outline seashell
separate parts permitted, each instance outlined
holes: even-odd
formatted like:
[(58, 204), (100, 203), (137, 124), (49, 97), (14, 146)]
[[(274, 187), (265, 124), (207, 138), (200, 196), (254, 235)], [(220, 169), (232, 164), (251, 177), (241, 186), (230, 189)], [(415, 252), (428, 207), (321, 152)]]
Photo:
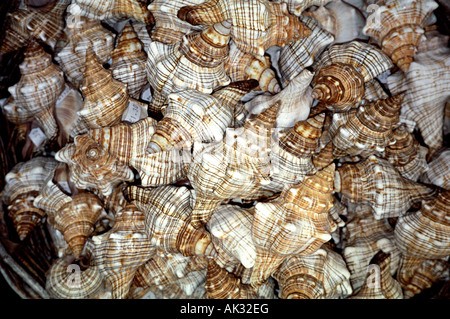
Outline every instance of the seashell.
[(400, 284), (392, 277), (390, 268), (391, 264), (390, 258), (390, 254), (379, 251), (372, 259), (369, 267), (372, 267), (373, 272), (367, 275), (366, 281), (364, 285), (357, 294), (351, 297), (353, 299), (403, 299), (403, 293)]
[(151, 189), (145, 189), (134, 186), (127, 187), (128, 199), (144, 212), (145, 216), (145, 228), (153, 246), (163, 250), (168, 253), (180, 253), (185, 256), (198, 256), (209, 255), (212, 253), (213, 247), (210, 234), (203, 229), (197, 229), (192, 226), (190, 222), (192, 208), (190, 207), (191, 195), (190, 191), (184, 186), (178, 187), (166, 185)]
[(307, 9), (313, 6), (319, 6), (321, 7), (333, 1), (338, 1), (336, 0), (287, 0), (286, 3), (287, 3), (289, 12), (295, 15), (300, 17), (303, 12)]
[[(217, 0), (210, 0), (196, 6), (187, 6), (181, 7), (177, 14), (179, 18), (188, 22), (193, 25), (210, 25), (230, 19), (232, 24), (231, 35), (237, 46), (241, 51), (256, 55), (263, 56), (266, 50), (270, 47), (275, 45), (281, 47), (291, 41), (295, 41), (302, 37), (310, 36), (311, 31), (300, 22), (295, 16), (290, 14), (285, 3), (278, 2), (271, 2), (264, 0), (253, 0), (249, 1), (235, 0), (231, 1)], [(247, 19), (251, 17), (255, 19)]]
[(430, 158), (443, 144), (443, 133), (442, 133), (445, 104), (449, 96), (447, 88), (450, 86), (450, 71), (449, 56), (450, 49), (446, 48), (423, 53), (416, 55), (407, 72), (403, 73), (397, 72), (387, 78), (389, 90), (394, 94), (400, 91), (406, 91), (400, 116), (401, 121), (411, 121), (417, 125), (425, 144), (429, 149), (428, 157)]
[(54, 106), (59, 95), (64, 88), (64, 82), (63, 73), (59, 67), (52, 62), (51, 55), (44, 51), (43, 47), (34, 41), (28, 45), (24, 55), (24, 61), (19, 65), (21, 76), (19, 82), (8, 88), (11, 97), (6, 105), (5, 104), (2, 108), (6, 118), (15, 124), (19, 124), (27, 122), (34, 118), (39, 124), (47, 138), (51, 139), (57, 136), (57, 125), (53, 114)]
[(225, 70), (232, 82), (253, 79), (259, 81), (259, 86), (253, 90), (260, 90), (272, 93), (276, 93), (280, 92), (280, 86), (275, 71), (272, 67), (270, 57), (266, 55), (262, 56), (258, 56), (247, 53), (240, 50), (232, 40), (230, 43), (230, 52), (225, 64)]
[(97, 189), (104, 195), (107, 196), (112, 193), (114, 187), (124, 181), (134, 181), (134, 172), (127, 166), (110, 154), (86, 134), (76, 136), (73, 143), (68, 144), (58, 151), (55, 155), (56, 160), (66, 163), (70, 169), (71, 179), (77, 188), (82, 189), (86, 189), (90, 188)]
[(71, 134), (74, 129), (79, 121), (79, 117), (77, 112), (82, 109), (83, 103), (83, 98), (80, 92), (72, 88), (66, 83), (64, 90), (60, 95), (57, 100), (55, 106), (55, 118), (58, 128), (59, 135), (58, 136), (58, 141), (59, 145), (64, 146), (71, 138)]
[(136, 271), (155, 254), (155, 249), (147, 236), (144, 225), (144, 215), (137, 207), (132, 204), (128, 204), (125, 209), (119, 212), (115, 217), (115, 223), (112, 229), (101, 235), (93, 236), (89, 243), (92, 250), (95, 264), (99, 267), (100, 272), (106, 277), (111, 284), (112, 288), (112, 298), (117, 299), (121, 299), (126, 298), (133, 280)]
[(200, 31), (195, 31), (183, 36), (182, 41), (171, 44), (166, 44), (156, 41), (151, 43), (147, 52), (148, 57), (146, 65), (147, 78), (154, 91), (152, 102), (150, 107), (159, 111), (170, 93), (178, 92), (187, 89), (193, 89), (209, 95), (216, 87), (228, 85), (230, 81), (224, 69), (224, 64), (229, 52), (228, 48), (230, 25), (227, 21), (223, 22), (207, 27)]
[(118, 40), (117, 45), (110, 55), (112, 60), (110, 68), (113, 78), (123, 83), (127, 84), (128, 94), (134, 98), (138, 98), (142, 89), (147, 83), (147, 75), (145, 71), (145, 65), (147, 58), (142, 43), (139, 39), (130, 22), (128, 22), (125, 26)]
[(7, 15), (8, 23), (0, 49), (1, 54), (11, 52), (27, 45), (31, 41), (35, 40), (44, 43), (54, 50), (58, 40), (63, 36), (64, 23), (63, 14), (66, 8), (70, 4), (70, 0), (59, 0), (54, 4), (42, 10), (26, 9), (20, 8)]
[(262, 109), (266, 109), (274, 104), (278, 103), (278, 111), (275, 126), (282, 129), (292, 127), (296, 122), (307, 120), (313, 100), (311, 96), (312, 89), (309, 86), (314, 75), (309, 70), (303, 70), (298, 76), (291, 80), (289, 84), (280, 92), (274, 95), (260, 95), (245, 103), (246, 110), (249, 110), (250, 114), (259, 113), (258, 111)]
[(144, 24), (137, 21), (129, 20), (130, 21), (134, 31), (139, 39), (142, 43), (144, 52), (147, 52), (150, 44), (153, 41), (150, 36), (151, 25)]
[(398, 124), (400, 111), (404, 95), (398, 95), (362, 105), (355, 109), (340, 113), (334, 113), (331, 125), (328, 130), (329, 135), (333, 144), (333, 153), (335, 157), (354, 156), (359, 155), (363, 157), (367, 157), (372, 154), (383, 152), (388, 146), (395, 142), (394, 135), (394, 128)]
[(84, 99), (83, 107), (78, 113), (81, 119), (91, 128), (97, 128), (114, 125), (119, 123), (122, 115), (128, 104), (129, 95), (127, 89), (127, 85), (113, 78), (112, 71), (104, 69), (102, 65), (92, 51), (89, 51), (86, 56), (86, 60), (85, 69), (83, 73), (84, 79), (80, 89)]
[(372, 155), (367, 158), (355, 164), (344, 164), (336, 170), (335, 185), (335, 191), (342, 194), (343, 197), (354, 203), (366, 204), (371, 206), (374, 216), (378, 219), (402, 216), (414, 204), (426, 199), (435, 197), (437, 190), (423, 184), (409, 180), (401, 176), (399, 172), (386, 160), (385, 160)]
[(312, 31), (311, 35), (298, 40), (289, 42), (284, 46), (281, 49), (278, 63), (281, 76), (281, 82), (286, 85), (307, 67), (312, 65), (316, 58), (317, 59), (326, 47), (333, 43), (334, 39), (334, 36), (322, 28), (320, 26), (317, 20), (309, 16), (301, 15), (298, 19)]
[(350, 275), (341, 256), (337, 253), (324, 245), (324, 246), (313, 253), (307, 255), (299, 254), (289, 256), (280, 266), (273, 275), (280, 287), (279, 297), (283, 299), (331, 299), (349, 296), (352, 292), (349, 279)]
[(213, 261), (220, 267), (228, 269), (238, 263), (242, 264), (246, 268), (253, 268), (256, 256), (256, 250), (251, 235), (253, 217), (250, 211), (235, 205), (220, 205), (216, 210), (206, 225), (207, 230), (211, 233), (211, 239), (217, 254)]
[[(153, 153), (174, 149), (190, 149), (193, 142), (214, 142), (221, 141), (225, 131), (231, 124), (233, 120), (234, 110), (233, 104), (237, 103), (236, 99), (245, 95), (251, 87), (251, 82), (246, 83), (240, 82), (235, 82), (211, 95), (194, 90), (186, 90), (176, 93), (171, 93), (168, 97), (168, 105), (164, 110), (164, 118), (159, 122), (148, 146), (148, 152)], [(239, 94), (235, 98), (235, 103), (231, 102), (231, 105), (223, 104), (220, 96), (226, 96), (228, 91), (233, 91), (229, 94)]]
[(394, 230), (387, 219), (376, 219), (369, 205), (358, 205), (355, 211), (355, 215), (345, 226), (342, 231), (342, 236), (343, 248), (342, 255), (345, 261), (350, 274), (350, 281), (353, 288), (354, 292), (358, 292), (365, 284), (367, 277), (371, 277), (369, 273), (371, 269), (370, 262), (379, 251), (389, 255), (390, 265), (390, 276), (394, 276), (398, 268), (400, 257), (400, 252), (395, 244), (394, 234)]
[(444, 148), (435, 154), (435, 156), (428, 165), (428, 170), (420, 177), (420, 181), (427, 183), (433, 184), (443, 188), (443, 189), (450, 190), (450, 148)]
[(194, 144), (193, 159), (188, 171), (187, 176), (193, 188), (193, 211), (191, 222), (195, 227), (200, 227), (208, 222), (212, 213), (223, 201), (238, 197), (248, 199), (258, 199), (266, 193), (260, 187), (270, 183), (268, 166), (272, 129), (275, 121), (278, 104), (276, 104), (256, 116), (249, 117), (241, 128), (235, 129), (227, 129), (223, 141), (219, 143), (199, 144)]
[(166, 0), (154, 0), (148, 5), (148, 9), (152, 12), (155, 21), (155, 25), (151, 32), (151, 37), (153, 41), (157, 41), (166, 44), (175, 43), (180, 41), (184, 35), (194, 31), (198, 31), (202, 29), (202, 26), (194, 26), (182, 20), (177, 17), (178, 10), (183, 6), (188, 5), (197, 5), (203, 2), (203, 0), (175, 0), (170, 1)]
[(49, 293), (52, 299), (94, 299), (101, 298), (102, 295), (106, 297), (105, 291), (106, 289), (103, 276), (101, 274), (97, 266), (93, 264), (88, 254), (85, 254), (78, 260), (71, 256), (66, 256), (62, 258), (58, 258), (52, 265), (48, 272), (46, 279), (45, 288)]
[(436, 25), (435, 25), (424, 28), (424, 36), (426, 40), (420, 42), (417, 48), (416, 54), (419, 54), (423, 52), (438, 50), (443, 47), (446, 47), (450, 38), (450, 36), (440, 33)]
[(273, 286), (270, 281), (267, 281), (255, 291), (251, 285), (241, 283), (241, 279), (228, 272), (227, 270), (221, 268), (215, 261), (210, 259), (208, 262), (207, 279), (205, 284), (206, 296), (209, 299), (263, 299), (272, 297), (272, 295), (265, 295), (265, 291), (273, 291)]
[(86, 61), (86, 56), (88, 51), (93, 50), (96, 56), (101, 63), (106, 63), (111, 57), (111, 53), (114, 48), (114, 34), (102, 26), (100, 21), (92, 20), (82, 16), (72, 15), (67, 15), (66, 22), (67, 27), (64, 30), (69, 41), (60, 51), (55, 54), (55, 59), (64, 72), (67, 81), (73, 84), (77, 88), (82, 84), (84, 76), (84, 72)]
[(256, 258), (251, 277), (250, 282), (253, 287), (257, 287), (273, 273), (288, 256), (296, 254), (308, 255), (318, 250), (322, 244), (331, 239), (331, 233), (336, 227), (328, 212), (333, 205), (333, 192), (334, 164), (331, 165), (313, 175), (307, 176), (300, 184), (286, 186), (279, 197), (267, 203), (258, 202), (253, 208), (254, 216), (252, 231), (252, 236), (256, 249)]
[(273, 143), (270, 154), (271, 164), (271, 170), (270, 175), (271, 183), (263, 188), (268, 189), (274, 192), (280, 192), (283, 188), (283, 184), (296, 184), (301, 181), (305, 176), (316, 172), (312, 157), (318, 147), (319, 139), (322, 134), (322, 130), (325, 116), (323, 112), (304, 121), (297, 122), (294, 127), (279, 132), (277, 143)]
[(2, 201), (7, 205), (8, 216), (11, 218), (20, 240), (23, 241), (34, 228), (41, 223), (45, 215), (45, 211), (33, 205), (33, 202), (38, 195), (41, 188), (44, 184), (45, 179), (52, 173), (58, 163), (52, 158), (37, 156), (25, 162), (21, 162), (15, 165), (5, 176), (5, 186), (1, 194)]
[(406, 125), (402, 124), (393, 131), (394, 135), (393, 136), (395, 143), (387, 146), (384, 151), (383, 156), (386, 159), (393, 165), (402, 176), (414, 181), (418, 181), (419, 176), (428, 170), (428, 165), (426, 160), (426, 156), (428, 151), (426, 147), (420, 145), (412, 133), (407, 130)]
[(85, 16), (91, 19), (98, 20), (110, 20), (115, 22), (131, 18), (146, 24), (154, 24), (154, 18), (151, 12), (147, 8), (146, 4), (142, 2), (134, 0), (112, 0), (99, 2), (91, 0), (75, 0), (67, 9), (68, 12), (74, 15)]
[(381, 48), (403, 72), (408, 71), (410, 64), (414, 59), (415, 53), (420, 42), (424, 36), (424, 29), (433, 10), (437, 9), (438, 5), (434, 0), (417, 0), (413, 1), (407, 0), (380, 0), (376, 2), (377, 7), (372, 15), (377, 17), (375, 20), (368, 17), (367, 22), (363, 30), (364, 34), (368, 35), (379, 44)]
[[(312, 156), (312, 160), (314, 167), (318, 170), (322, 169), (329, 165), (333, 162), (335, 158), (333, 154), (334, 148), (333, 144), (332, 142), (328, 142), (325, 146), (321, 148), (319, 152), (317, 152)], [(323, 137), (323, 134), (327, 131), (324, 131), (322, 135)], [(319, 143), (320, 145), (320, 141), (319, 139)]]
[(369, 37), (363, 33), (362, 30), (366, 23), (366, 20), (363, 14), (355, 7), (345, 2), (339, 1), (334, 1), (323, 6), (323, 5), (304, 13), (316, 19), (324, 30), (334, 36), (334, 43), (344, 43), (355, 40), (359, 40), (366, 41)]
[(344, 44), (336, 44), (332, 46), (327, 50), (323, 52), (320, 58), (313, 66), (316, 70), (313, 82), (313, 98), (318, 100), (335, 109), (340, 110), (347, 110), (358, 105), (364, 95), (364, 83), (370, 81), (380, 74), (393, 67), (391, 60), (380, 50), (373, 46), (362, 42), (354, 41)]
[(374, 79), (370, 81), (365, 83), (365, 91), (363, 99), (363, 101), (370, 101), (370, 102), (382, 99), (387, 99), (389, 96), (385, 91), (378, 80)]

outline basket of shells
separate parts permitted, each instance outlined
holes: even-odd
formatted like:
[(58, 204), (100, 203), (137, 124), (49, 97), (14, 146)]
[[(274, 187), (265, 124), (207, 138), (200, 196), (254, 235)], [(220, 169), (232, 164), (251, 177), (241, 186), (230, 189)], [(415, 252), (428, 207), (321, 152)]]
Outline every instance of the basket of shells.
[(374, 299), (449, 298), (450, 266), (450, 93), (449, 4), (440, 0), (104, 0), (39, 0), (2, 3), (3, 26), (0, 38), (0, 134), (0, 271), (5, 283), (22, 299), (176, 299)]

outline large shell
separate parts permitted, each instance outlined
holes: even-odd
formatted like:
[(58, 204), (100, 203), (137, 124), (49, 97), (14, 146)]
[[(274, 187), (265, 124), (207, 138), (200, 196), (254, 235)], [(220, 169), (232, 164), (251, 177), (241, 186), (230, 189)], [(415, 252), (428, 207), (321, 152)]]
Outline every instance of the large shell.
[(89, 243), (92, 250), (95, 263), (99, 268), (100, 272), (106, 277), (111, 284), (112, 288), (112, 298), (125, 298), (127, 295), (137, 269), (150, 259), (154, 255), (155, 250), (147, 236), (144, 225), (144, 214), (133, 205), (129, 204), (115, 216), (115, 223), (112, 229), (101, 235), (93, 236)]
[(204, 229), (197, 229), (192, 226), (190, 222), (192, 208), (190, 207), (191, 193), (187, 188), (183, 186), (179, 187), (169, 185), (158, 187), (154, 189), (145, 189), (134, 186), (127, 187), (128, 199), (144, 212), (145, 216), (145, 228), (152, 245), (169, 253), (180, 253), (186, 256), (198, 256), (209, 255), (213, 252), (213, 247), (210, 234)]
[(428, 169), (420, 179), (422, 181), (426, 183), (430, 183), (441, 187), (447, 190), (450, 190), (450, 148), (445, 148), (440, 151), (436, 153), (436, 157), (432, 159), (428, 165)]
[(148, 80), (154, 91), (151, 108), (159, 111), (170, 93), (177, 92), (187, 89), (194, 89), (204, 93), (209, 94), (217, 87), (230, 84), (230, 80), (225, 71), (224, 67), (224, 63), (228, 55), (229, 48), (228, 47), (230, 27), (229, 23), (225, 22), (207, 27), (200, 31), (195, 31), (183, 36), (181, 41), (171, 44), (166, 44), (155, 41), (150, 44), (147, 53), (148, 57), (146, 67)]
[(127, 85), (113, 78), (112, 71), (104, 69), (100, 62), (92, 51), (87, 51), (85, 69), (83, 73), (84, 79), (80, 88), (84, 98), (83, 108), (78, 113), (81, 119), (91, 128), (96, 128), (110, 126), (117, 124), (121, 121), (122, 114), (128, 105), (129, 95), (127, 89)]
[(2, 199), (7, 206), (8, 215), (12, 220), (20, 240), (24, 240), (36, 225), (40, 224), (45, 215), (45, 211), (35, 206), (33, 202), (38, 195), (48, 176), (52, 174), (58, 163), (52, 158), (38, 156), (33, 158), (26, 162), (21, 162), (15, 165), (9, 173), (5, 177), (5, 186), (1, 194)]
[(314, 18), (303, 15), (299, 17), (300, 21), (306, 25), (312, 32), (310, 36), (302, 38), (296, 41), (289, 42), (281, 48), (278, 62), (282, 83), (286, 85), (307, 67), (312, 65), (317, 58), (327, 46), (333, 43), (334, 39), (333, 35), (324, 30)]
[(258, 110), (264, 110), (278, 102), (278, 107), (277, 118), (275, 123), (275, 127), (283, 129), (291, 127), (299, 121), (303, 121), (307, 119), (313, 102), (311, 95), (312, 90), (309, 85), (314, 75), (308, 70), (304, 70), (297, 76), (291, 80), (289, 84), (280, 92), (274, 95), (260, 95), (245, 103), (246, 108), (250, 114), (259, 113)]
[(333, 194), (334, 164), (331, 165), (313, 175), (308, 176), (299, 184), (286, 186), (279, 197), (267, 203), (258, 202), (253, 209), (254, 213), (252, 232), (252, 237), (255, 244), (257, 254), (250, 281), (253, 287), (257, 287), (273, 273), (288, 256), (296, 254), (308, 255), (318, 250), (322, 244), (331, 239), (331, 232), (335, 230), (337, 226), (327, 213), (333, 205)]
[(400, 252), (395, 244), (394, 235), (394, 229), (389, 224), (387, 219), (375, 219), (369, 205), (358, 205), (355, 209), (355, 216), (348, 222), (342, 231), (343, 250), (342, 255), (351, 274), (350, 279), (354, 292), (358, 292), (364, 284), (370, 268), (370, 262), (375, 255), (380, 251), (390, 255), (390, 275), (393, 276), (397, 271), (400, 258)]
[(332, 46), (324, 52), (314, 66), (316, 72), (313, 81), (313, 97), (326, 104), (334, 109), (343, 110), (347, 110), (358, 105), (364, 95), (364, 83), (370, 81), (379, 75), (393, 67), (392, 61), (379, 49), (372, 45), (357, 41), (353, 41), (345, 44), (336, 44)]
[(366, 280), (364, 285), (357, 294), (351, 297), (353, 299), (403, 299), (403, 293), (401, 285), (392, 277), (392, 272), (390, 268), (391, 262), (390, 254), (379, 251), (371, 260), (369, 267), (371, 267), (371, 273), (367, 274)]
[(383, 152), (386, 147), (395, 142), (394, 137), (394, 128), (398, 124), (400, 111), (402, 105), (403, 95), (397, 95), (386, 99), (370, 102), (366, 105), (362, 105), (355, 109), (340, 113), (334, 113), (332, 122), (328, 130), (333, 146), (333, 153), (335, 157), (354, 156), (358, 155), (366, 157), (372, 154)]
[(272, 93), (277, 93), (280, 91), (280, 87), (275, 71), (272, 67), (270, 59), (268, 55), (260, 56), (256, 56), (240, 50), (233, 41), (230, 44), (230, 52), (225, 64), (225, 70), (233, 82), (251, 79), (257, 80), (259, 82), (259, 86), (255, 90), (261, 89), (260, 90)]
[(91, 19), (100, 20), (107, 20), (118, 21), (130, 18), (132, 18), (140, 22), (147, 24), (152, 24), (154, 20), (152, 13), (148, 10), (146, 4), (137, 0), (109, 0), (105, 1), (85, 0), (75, 0), (67, 9), (71, 14), (85, 16)]
[(177, 17), (178, 10), (183, 6), (190, 5), (196, 5), (202, 3), (204, 0), (154, 0), (149, 4), (148, 9), (152, 12), (155, 21), (155, 25), (151, 32), (151, 36), (152, 40), (167, 44), (181, 41), (182, 37), (186, 34), (192, 31), (200, 31), (204, 26), (194, 26), (182, 20)]
[(434, 0), (380, 0), (376, 2), (376, 10), (368, 17), (366, 25), (362, 31), (371, 37), (379, 44), (381, 48), (403, 72), (408, 71), (410, 64), (414, 59), (415, 53), (420, 42), (424, 36), (424, 29), (428, 21), (430, 14), (439, 6)]
[(269, 47), (277, 45), (281, 47), (291, 41), (295, 41), (302, 37), (309, 36), (312, 32), (300, 22), (296, 16), (290, 14), (287, 9), (287, 4), (280, 2), (270, 2), (266, 0), (233, 0), (229, 1), (221, 0), (210, 0), (196, 6), (185, 6), (180, 9), (178, 13), (178, 17), (194, 25), (209, 25), (230, 19), (232, 24), (231, 35), (236, 44), (240, 50), (252, 54), (262, 56)]
[(101, 63), (105, 63), (110, 59), (112, 50), (114, 49), (114, 34), (110, 31), (102, 26), (100, 21), (92, 20), (85, 17), (81, 17), (72, 15), (68, 15), (66, 19), (66, 25), (65, 32), (69, 41), (60, 51), (55, 54), (55, 59), (63, 71), (67, 80), (77, 88), (81, 85), (86, 61), (86, 55), (89, 50), (93, 50)]
[(416, 124), (423, 138), (424, 142), (429, 148), (429, 157), (443, 145), (443, 127), (445, 103), (449, 96), (448, 88), (450, 85), (450, 48), (442, 47), (439, 49), (426, 52), (416, 55), (407, 72), (403, 73), (399, 71), (388, 77), (387, 81), (389, 89), (393, 94), (403, 91), (407, 91), (403, 103), (400, 118), (407, 121), (411, 121)]
[(148, 83), (147, 79), (147, 75), (145, 71), (145, 65), (147, 58), (143, 45), (133, 28), (130, 22), (128, 22), (123, 29), (118, 41), (117, 45), (111, 54), (111, 59), (112, 59), (110, 68), (115, 79), (127, 84), (127, 87), (129, 95), (134, 98), (138, 98), (143, 87)]
[(422, 200), (435, 197), (437, 190), (423, 184), (409, 180), (401, 176), (399, 172), (386, 160), (371, 155), (366, 159), (354, 164), (344, 164), (336, 170), (335, 187), (336, 192), (342, 193), (343, 197), (348, 199), (350, 202), (370, 205), (377, 219), (381, 218), (396, 217), (403, 215), (413, 204), (418, 203)]
[(315, 252), (307, 255), (297, 254), (287, 258), (276, 271), (273, 275), (278, 282), (280, 288), (279, 297), (283, 299), (328, 299), (343, 298), (349, 296), (352, 292), (352, 288), (349, 280), (350, 274), (346, 267), (345, 263), (341, 256), (336, 252), (324, 245), (324, 246)]
[(420, 144), (412, 133), (407, 130), (406, 125), (402, 124), (393, 131), (393, 136), (395, 143), (387, 145), (382, 156), (389, 161), (399, 172), (404, 177), (414, 181), (418, 180), (419, 176), (428, 170), (428, 165), (426, 159), (428, 149)]
[(321, 6), (314, 10), (310, 10), (304, 14), (314, 17), (320, 24), (324, 30), (334, 36), (334, 43), (343, 43), (355, 40), (367, 40), (368, 36), (363, 34), (362, 30), (366, 22), (363, 14), (355, 7), (343, 1), (333, 1), (325, 6)]
[(54, 49), (58, 40), (63, 36), (64, 23), (63, 14), (66, 8), (70, 4), (70, 0), (60, 0), (44, 10), (35, 10), (30, 8), (26, 9), (19, 9), (9, 14), (7, 18), (9, 20), (8, 27), (5, 31), (5, 35), (0, 50), (2, 54), (16, 50), (27, 45), (29, 40), (34, 39), (47, 45)]
[(2, 107), (7, 119), (18, 124), (27, 122), (34, 118), (36, 119), (46, 135), (50, 139), (56, 137), (57, 131), (57, 126), (56, 121), (53, 115), (54, 106), (59, 95), (64, 90), (64, 79), (62, 70), (56, 65), (52, 61), (51, 55), (43, 50), (45, 49), (34, 40), (28, 46), (24, 54), (25, 56), (23, 62), (19, 65), (21, 76), (19, 82), (7, 89), (12, 97), (10, 98), (9, 103)]

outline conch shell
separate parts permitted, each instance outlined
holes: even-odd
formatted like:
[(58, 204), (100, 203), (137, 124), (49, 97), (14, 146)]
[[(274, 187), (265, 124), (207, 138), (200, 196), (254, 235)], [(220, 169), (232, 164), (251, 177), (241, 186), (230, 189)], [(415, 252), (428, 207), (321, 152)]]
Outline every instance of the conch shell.
[(432, 198), (436, 196), (436, 189), (417, 182), (412, 181), (401, 176), (399, 172), (386, 160), (379, 158), (375, 155), (371, 155), (366, 159), (354, 164), (347, 163), (343, 165), (336, 170), (335, 185), (335, 191), (340, 193), (351, 202), (370, 205), (377, 219), (381, 218), (396, 217), (403, 215), (414, 204), (418, 203), (422, 200)]
[(229, 1), (223, 0), (210, 0), (196, 6), (187, 6), (181, 7), (177, 14), (179, 18), (188, 22), (193, 25), (210, 25), (230, 19), (231, 27), (231, 37), (241, 51), (256, 55), (263, 56), (266, 50), (272, 46), (282, 46), (291, 41), (295, 41), (302, 37), (309, 36), (312, 32), (300, 22), (297, 17), (288, 12), (286, 3), (278, 2), (272, 2), (265, 0), (233, 0)]
[(320, 7), (325, 5), (332, 1), (338, 1), (336, 0), (286, 0), (285, 2), (287, 3), (289, 12), (298, 16), (302, 16), (300, 15), (305, 12), (304, 11), (310, 7), (315, 6), (320, 6)]
[(46, 180), (53, 172), (58, 163), (52, 158), (38, 156), (33, 158), (26, 162), (21, 162), (15, 165), (9, 173), (5, 177), (5, 186), (1, 194), (2, 199), (7, 206), (8, 215), (12, 220), (20, 240), (24, 240), (28, 235), (42, 220), (45, 215), (45, 211), (35, 206), (34, 201), (38, 195)]
[(123, 83), (127, 84), (128, 94), (134, 98), (139, 98), (140, 93), (144, 85), (148, 83), (147, 79), (147, 75), (145, 71), (145, 65), (147, 57), (140, 39), (139, 39), (130, 22), (128, 22), (123, 29), (118, 41), (117, 45), (110, 55), (112, 60), (110, 68), (113, 78)]
[(19, 82), (8, 88), (11, 97), (6, 105), (3, 106), (3, 111), (7, 119), (16, 124), (21, 124), (30, 121), (35, 117), (47, 138), (51, 139), (56, 137), (58, 130), (56, 122), (53, 113), (55, 104), (58, 97), (64, 88), (64, 79), (62, 70), (53, 62), (50, 54), (44, 51), (43, 47), (33, 40), (28, 46), (24, 54), (25, 56), (23, 62), (19, 65), (21, 76)]
[(103, 20), (120, 21), (125, 19), (132, 18), (140, 22), (147, 24), (154, 24), (154, 18), (151, 12), (147, 9), (146, 4), (141, 1), (135, 0), (109, 0), (105, 1), (85, 0), (76, 0), (68, 7), (67, 11), (74, 15), (85, 16), (91, 19), (98, 20)]
[(436, 152), (435, 156), (428, 165), (428, 170), (420, 177), (420, 181), (433, 184), (443, 188), (450, 191), (450, 148), (444, 148), (440, 151)]
[(433, 0), (380, 0), (375, 2), (377, 6), (375, 11), (368, 17), (366, 25), (363, 30), (364, 34), (368, 35), (378, 43), (382, 49), (403, 72), (407, 72), (416, 52), (418, 46), (424, 37), (424, 29), (428, 21), (430, 15), (439, 5)]
[(347, 110), (353, 107), (357, 107), (364, 95), (364, 83), (370, 81), (379, 75), (393, 67), (392, 61), (379, 49), (372, 45), (357, 41), (353, 41), (345, 44), (336, 44), (332, 46), (321, 55), (320, 60), (316, 61), (314, 67), (316, 71), (313, 81), (313, 97), (329, 106), (333, 109), (342, 110)]

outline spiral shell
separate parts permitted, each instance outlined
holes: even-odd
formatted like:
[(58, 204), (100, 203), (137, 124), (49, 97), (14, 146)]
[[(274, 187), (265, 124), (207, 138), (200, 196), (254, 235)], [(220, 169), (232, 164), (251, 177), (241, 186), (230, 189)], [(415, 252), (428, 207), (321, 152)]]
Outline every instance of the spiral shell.
[(380, 0), (376, 2), (377, 6), (376, 10), (372, 13), (377, 19), (368, 18), (368, 22), (362, 31), (380, 44), (381, 48), (403, 72), (408, 71), (410, 64), (414, 59), (415, 53), (420, 42), (424, 36), (424, 29), (428, 21), (430, 14), (439, 6), (434, 0)]

